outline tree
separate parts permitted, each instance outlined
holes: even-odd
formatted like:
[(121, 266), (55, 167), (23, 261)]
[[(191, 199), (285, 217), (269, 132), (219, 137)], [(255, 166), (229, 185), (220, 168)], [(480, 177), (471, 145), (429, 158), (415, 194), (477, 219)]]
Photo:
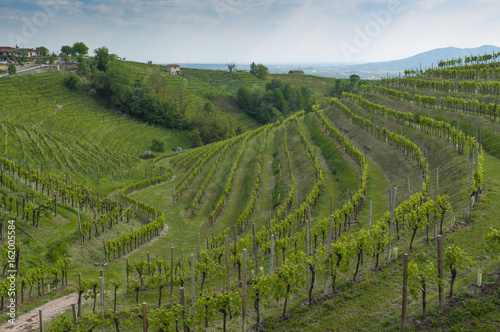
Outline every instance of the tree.
[(261, 64), (258, 64), (257, 67), (255, 75), (260, 79), (266, 79), (269, 73), (267, 67)]
[(75, 56), (82, 55), (87, 55), (88, 53), (88, 47), (82, 42), (75, 42), (72, 47), (71, 52), (71, 54)]
[(14, 64), (10, 63), (8, 66), (8, 73), (9, 75), (13, 75), (16, 74), (16, 66)]
[(61, 55), (68, 55), (72, 54), (72, 47), (67, 45), (65, 45), (61, 47)]
[(150, 66), (152, 63), (152, 61), (150, 60), (147, 62)]
[(350, 81), (353, 82), (359, 81), (360, 80), (360, 76), (355, 74), (352, 74), (350, 77)]
[(455, 245), (451, 245), (445, 249), (444, 256), (444, 263), (449, 266), (451, 274), (450, 289), (449, 297), (452, 298), (453, 294), (453, 288), (457, 273), (457, 269), (462, 269), (472, 264), (472, 261), (465, 251), (459, 247)]
[(49, 55), (49, 51), (46, 47), (40, 46), (35, 49), (39, 51), (41, 56), (45, 56)]
[(215, 112), (215, 108), (212, 102), (208, 101), (205, 104), (203, 109), (204, 113), (209, 114), (214, 114)]
[(237, 94), (237, 102), (239, 107), (244, 109), (249, 108), (251, 100), (251, 95), (250, 91), (247, 87), (243, 86), (242, 86), (238, 89)]
[(101, 71), (106, 71), (106, 67), (110, 59), (109, 52), (108, 48), (103, 46), (94, 50), (94, 54), (95, 54), (94, 58), (96, 62), (97, 69)]
[(88, 70), (88, 67), (86, 63), (85, 58), (83, 54), (79, 54), (77, 57), (78, 65), (77, 64), (78, 71), (79, 71), (84, 74), (87, 74)]
[(194, 128), (196, 129), (192, 129), (188, 134), (189, 139), (190, 139), (193, 146), (193, 147), (197, 147), (203, 145), (203, 141), (198, 128)]
[(255, 62), (252, 62), (251, 66), (250, 64), (250, 73), (255, 75), (257, 72), (257, 64), (256, 66)]
[(230, 72), (231, 72), (236, 68), (236, 64), (234, 62), (232, 63), (228, 63), (227, 65)]
[(56, 58), (57, 57), (53, 54), (49, 55), (48, 55), (44, 57), (44, 59), (47, 63), (48, 60), (49, 64), (53, 64)]
[(161, 140), (153, 139), (151, 147), (152, 150), (156, 152), (161, 152), (165, 151), (165, 143), (160, 141)]

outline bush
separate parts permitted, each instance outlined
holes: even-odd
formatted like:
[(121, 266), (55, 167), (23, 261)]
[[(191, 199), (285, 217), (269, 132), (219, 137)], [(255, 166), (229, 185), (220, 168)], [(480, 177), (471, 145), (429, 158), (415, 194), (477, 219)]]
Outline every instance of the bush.
[(161, 152), (165, 151), (165, 143), (161, 142), (160, 140), (154, 139), (153, 138), (151, 149), (156, 152)]
[(16, 74), (16, 69), (15, 65), (11, 63), (11, 64), (8, 65), (8, 71), (9, 75), (13, 75)]

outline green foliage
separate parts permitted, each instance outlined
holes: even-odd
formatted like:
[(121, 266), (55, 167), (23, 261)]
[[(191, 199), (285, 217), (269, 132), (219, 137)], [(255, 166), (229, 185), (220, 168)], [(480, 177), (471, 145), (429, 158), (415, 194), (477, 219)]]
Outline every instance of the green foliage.
[(246, 113), (261, 123), (269, 123), (281, 120), (285, 117), (302, 109), (310, 112), (315, 102), (313, 91), (306, 87), (298, 88), (292, 88), (289, 83), (284, 84), (281, 80), (273, 79), (271, 82), (267, 83), (264, 91), (257, 89), (250, 91), (247, 87), (243, 86), (238, 89), (236, 96), (238, 104)]
[(8, 73), (9, 75), (13, 75), (16, 74), (16, 66), (14, 64), (10, 63), (9, 65), (8, 63)]
[(320, 149), (322, 154), (326, 161), (331, 173), (334, 175), (336, 180), (339, 184), (339, 198), (344, 195), (348, 187), (352, 190), (352, 189), (356, 187), (358, 181), (356, 169), (350, 166), (348, 162), (343, 156), (333, 141), (326, 136), (322, 131), (321, 127), (317, 123), (310, 114), (306, 114), (304, 118), (304, 122), (309, 130), (312, 140)]
[(408, 269), (408, 275), (409, 279), (408, 282), (409, 292), (411, 296), (417, 298), (421, 292), (422, 296), (422, 305), (423, 315), (426, 316), (426, 303), (427, 305), (426, 297), (428, 290), (429, 286), (435, 282), (439, 282), (437, 275), (437, 270), (432, 262), (428, 262), (420, 265), (415, 262), (409, 262)]
[(45, 56), (49, 55), (49, 51), (46, 47), (42, 46), (38, 47), (35, 49), (38, 50), (40, 52), (40, 56), (46, 57)]
[[(275, 185), (272, 192), (272, 204), (273, 208), (275, 208), (280, 205), (284, 198), (284, 194), (282, 186), (282, 181), (280, 180), (278, 180)], [(274, 168), (273, 171), (274, 173)]]
[(191, 142), (193, 147), (198, 147), (202, 145), (203, 145), (203, 140), (200, 134), (200, 130), (198, 128), (194, 128), (189, 132), (188, 136)]
[(500, 252), (500, 230), (497, 229), (492, 227), (489, 233), (486, 234), (485, 237), (487, 244), (487, 250), (495, 253)]
[(86, 55), (88, 52), (88, 47), (82, 42), (75, 42), (72, 47), (71, 50), (71, 54), (75, 56)]
[(72, 53), (72, 47), (67, 45), (65, 45), (61, 47), (61, 55), (71, 55)]
[(101, 71), (106, 71), (108, 62), (110, 61), (109, 51), (108, 48), (103, 46), (94, 50), (94, 59), (96, 62), (97, 69)]
[(350, 79), (351, 82), (356, 82), (360, 80), (360, 76), (356, 74), (352, 74), (349, 79)]
[(203, 109), (204, 113), (209, 114), (214, 114), (215, 112), (215, 108), (211, 101), (207, 101), (205, 104)]
[(156, 152), (164, 152), (165, 150), (165, 143), (157, 139), (153, 139), (152, 143), (151, 144), (151, 149)]

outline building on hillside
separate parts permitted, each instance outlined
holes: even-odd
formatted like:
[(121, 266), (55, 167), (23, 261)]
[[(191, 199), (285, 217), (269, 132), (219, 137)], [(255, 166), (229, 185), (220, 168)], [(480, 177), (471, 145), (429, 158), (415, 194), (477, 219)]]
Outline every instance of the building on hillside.
[(16, 46), (16, 48), (10, 47), (4, 47), (0, 46), (0, 56), (5, 56), (10, 55), (10, 53), (16, 50), (21, 49), (26, 50), (27, 52), (27, 56), (30, 57), (36, 57), (40, 55), (40, 51), (35, 49), (29, 48), (20, 48)]
[(28, 57), (36, 57), (40, 56), (40, 51), (35, 49), (29, 48), (25, 48), (25, 49), (28, 53)]
[(166, 66), (166, 68), (167, 72), (173, 75), (182, 75), (182, 72), (179, 65), (177, 64), (170, 64)]
[(0, 46), (0, 56), (5, 56), (9, 54), (10, 52), (14, 50), (14, 48), (10, 47), (6, 47)]
[(304, 74), (304, 71), (302, 70), (290, 70), (288, 74)]

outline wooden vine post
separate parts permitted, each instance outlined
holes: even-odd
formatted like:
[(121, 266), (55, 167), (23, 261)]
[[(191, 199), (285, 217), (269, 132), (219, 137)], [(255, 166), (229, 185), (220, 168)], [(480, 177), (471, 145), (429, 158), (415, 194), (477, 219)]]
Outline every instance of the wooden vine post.
[(174, 248), (172, 245), (171, 250), (171, 271), (170, 288), (170, 293), (171, 305), (173, 305), (173, 284), (174, 266)]
[(99, 277), (100, 295), (101, 313), (101, 317), (103, 321), (101, 327), (101, 331), (105, 332), (104, 331), (104, 282), (103, 277)]
[(80, 236), (80, 240), (81, 244), (83, 244), (83, 240), (82, 231), (80, 215), (79, 209), (77, 207), (77, 214), (79, 229)]
[(147, 310), (147, 303), (145, 302), (143, 302), (142, 310), (143, 322), (143, 332), (147, 332), (148, 330)]
[(323, 292), (323, 296), (326, 296), (327, 292), (327, 288), (329, 272), (330, 272), (330, 265), (331, 245), (332, 239), (333, 225), (334, 217), (331, 213), (330, 218), (329, 229), (327, 241), (327, 257), (326, 266), (325, 279)]
[(147, 252), (147, 256), (148, 270), (148, 275), (150, 278), (151, 274), (151, 269), (150, 258), (150, 254), (151, 253)]
[(42, 259), (38, 260), (40, 261), (41, 279), (41, 284), (42, 292), (42, 296), (44, 293), (44, 275)]
[[(306, 234), (305, 232), (306, 240), (306, 257), (308, 258), (310, 254), (309, 249), (309, 222), (310, 221), (306, 220)], [(310, 272), (308, 267), (306, 272), (307, 278), (307, 286), (306, 290), (308, 291), (310, 287)]]
[(258, 277), (259, 275), (258, 258), (257, 240), (256, 235), (256, 227), (254, 222), (253, 224), (253, 232), (254, 246), (255, 264), (255, 276)]
[(434, 240), (436, 240), (437, 236), (437, 229), (438, 219), (437, 215), (438, 205), (438, 184), (439, 168), (436, 168), (435, 171), (435, 198), (436, 208), (434, 214)]
[(228, 279), (228, 285), (230, 285), (231, 278), (230, 271), (230, 266), (229, 251), (229, 247), (228, 240), (229, 242), (227, 235), (224, 235), (225, 251), (226, 260), (226, 264)]
[(404, 266), (403, 275), (402, 304), (402, 330), (406, 329), (405, 328), (406, 317), (407, 311), (407, 307), (408, 279), (408, 259), (409, 255), (408, 254), (404, 254)]
[(127, 294), (129, 291), (129, 258), (126, 258), (126, 278), (127, 290)]
[(273, 233), (271, 236), (271, 245), (270, 262), (270, 270), (269, 275), (271, 276), (273, 273), (274, 254), (275, 236)]
[(195, 271), (194, 258), (194, 254), (191, 254), (191, 278), (192, 300), (192, 306), (194, 309), (195, 297)]
[(438, 269), (439, 279), (440, 279), (438, 283), (439, 299), (439, 305), (442, 306), (443, 304), (444, 298), (442, 282), (444, 278), (443, 265), (443, 261), (442, 240), (442, 236), (438, 234), (437, 239)]
[(72, 310), (72, 312), (73, 324), (75, 328), (78, 328), (77, 316), (76, 309), (76, 304), (74, 303), (71, 304)]
[(64, 270), (65, 276), (65, 284), (67, 287), (68, 283), (68, 279), (67, 266), (66, 253), (64, 253), (64, 266), (65, 272)]
[(39, 322), (40, 332), (44, 332), (43, 317), (42, 309), (39, 309)]
[(180, 304), (182, 312), (182, 316), (183, 324), (184, 326), (184, 320), (185, 304), (185, 300), (184, 287), (180, 287)]
[(387, 264), (391, 263), (390, 262), (391, 256), (391, 246), (392, 242), (391, 238), (392, 236), (392, 232), (394, 217), (395, 204), (395, 200), (397, 189), (397, 187), (393, 187), (393, 192), (391, 196), (391, 214), (389, 232), (389, 242), (387, 248)]
[(243, 249), (242, 260), (243, 269), (242, 282), (242, 332), (246, 332), (246, 288), (247, 258), (247, 249)]

